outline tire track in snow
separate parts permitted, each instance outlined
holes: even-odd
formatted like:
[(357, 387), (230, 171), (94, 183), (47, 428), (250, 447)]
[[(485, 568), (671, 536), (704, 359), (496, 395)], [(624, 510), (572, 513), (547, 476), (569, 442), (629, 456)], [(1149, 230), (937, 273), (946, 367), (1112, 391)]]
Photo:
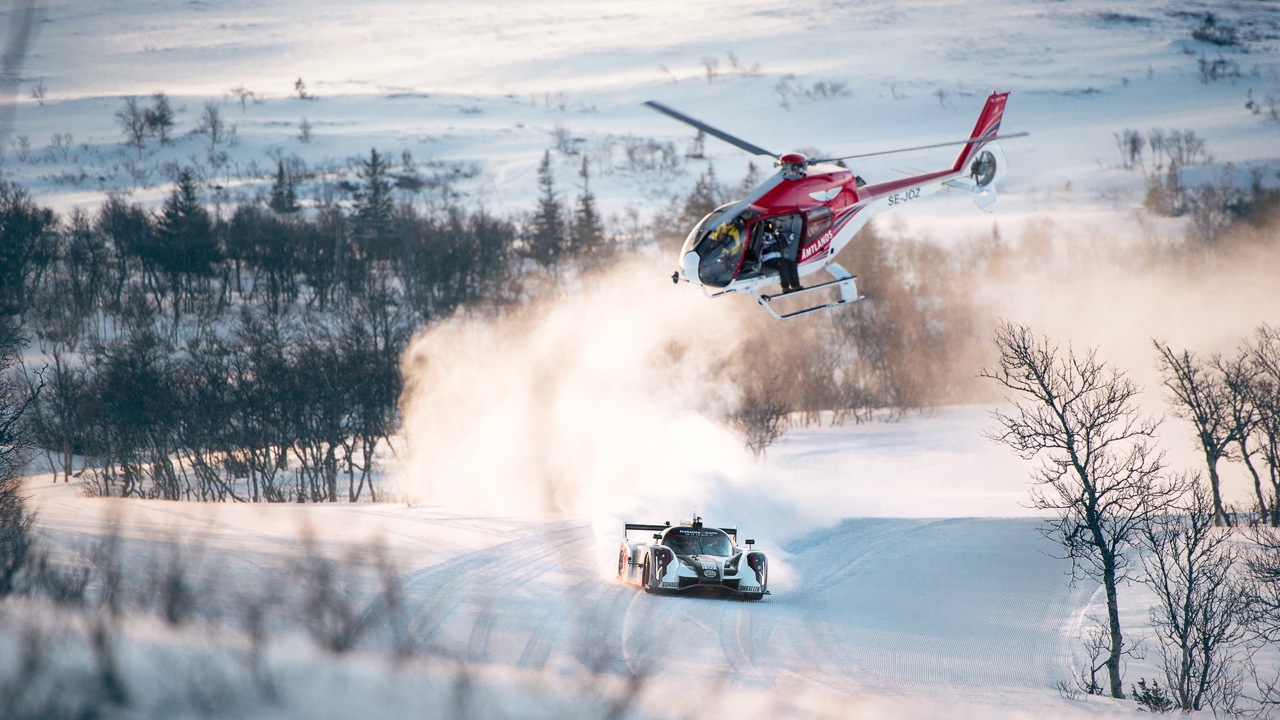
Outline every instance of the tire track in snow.
[(721, 648), (726, 660), (732, 669), (736, 680), (749, 684), (769, 686), (773, 686), (773, 674), (763, 672), (758, 665), (756, 625), (755, 621), (758, 615), (758, 602), (748, 605), (742, 603), (738, 606), (726, 606), (721, 613), (719, 627), (719, 636)]
[[(486, 629), (493, 619), (484, 617), (483, 606), (492, 604), (497, 584), (509, 585), (514, 577), (527, 578), (556, 569), (552, 564), (538, 562), (543, 556), (552, 555), (567, 541), (573, 541), (575, 535), (584, 535), (577, 542), (591, 540), (585, 523), (560, 522), (530, 528), (519, 532), (510, 540), (408, 573), (399, 579), (404, 597), (406, 618), (402, 631), (413, 635), (414, 645), (420, 647), (441, 636), (442, 625), (462, 604), (479, 599), (482, 611), (470, 631), (464, 651), (459, 652), (443, 646), (434, 649), (451, 656), (487, 655), (490, 631)], [(361, 621), (363, 629), (369, 629), (380, 620), (387, 607), (387, 597), (385, 591), (365, 608)]]
[[(570, 570), (574, 559), (589, 555), (589, 549), (579, 552), (575, 549), (594, 540), (592, 536), (572, 539), (549, 549), (559, 557), (560, 562), (549, 565), (523, 561), (538, 552), (533, 551), (514, 559), (500, 570), (503, 576), (499, 578), (491, 576), (480, 582), (474, 594), (482, 598), (468, 642), (466, 658), (473, 662), (489, 662), (493, 660), (490, 644), (494, 636), (493, 629), (499, 619), (523, 617), (512, 610), (527, 610), (527, 608), (510, 608), (511, 603), (522, 605), (518, 600), (509, 600), (502, 591), (509, 586), (523, 587), (532, 581), (557, 570)], [(550, 632), (554, 626), (545, 622), (547, 614), (566, 615), (564, 600), (571, 596), (572, 589), (558, 594), (553, 601), (548, 603), (545, 591), (539, 593), (546, 606), (539, 624), (530, 621), (512, 629), (516, 635), (527, 630), (530, 634), (530, 640), (525, 642), (523, 648), (538, 638), (539, 630)], [(540, 586), (543, 591), (552, 590), (557, 586), (549, 584)], [(545, 639), (548, 644), (548, 652), (552, 638), (548, 635)], [(508, 635), (499, 635), (505, 639)]]
[[(888, 547), (913, 535), (929, 531), (932, 527), (941, 523), (952, 523), (956, 520), (932, 520), (910, 521), (916, 524), (910, 527), (901, 527), (903, 521), (884, 521), (888, 525), (887, 529), (879, 533), (868, 543), (849, 555), (841, 565), (825, 571), (813, 581), (805, 583), (793, 593), (798, 597), (816, 595), (847, 581), (852, 575), (856, 574), (863, 563)], [(833, 535), (830, 539), (805, 548), (811, 550), (842, 541), (840, 535)]]
[(656, 668), (662, 665), (663, 655), (670, 649), (664, 644), (672, 639), (666, 634), (673, 626), (678, 598), (648, 593), (636, 586), (634, 592), (621, 613), (612, 616), (619, 626), (618, 633), (621, 640), (621, 653), (626, 666), (631, 675), (644, 676), (653, 674)]
[[(839, 567), (798, 591), (796, 600), (805, 606), (805, 613), (786, 618), (789, 622), (810, 615), (803, 634), (786, 631), (787, 641), (799, 640), (801, 653), (784, 661), (791, 667), (803, 667), (806, 653), (818, 666), (804, 672), (886, 692), (898, 692), (905, 688), (934, 688), (959, 695), (975, 694), (993, 686), (1050, 687), (1062, 673), (1060, 636), (1063, 619), (1076, 610), (1074, 593), (1068, 589), (1060, 568), (1037, 548), (1041, 538), (1032, 520), (947, 519), (900, 527), (904, 522), (855, 521), (834, 529), (829, 539), (797, 549), (807, 566), (838, 559)], [(839, 554), (840, 543), (857, 547), (844, 559)]]
[[(541, 561), (548, 555), (552, 555), (585, 526), (577, 525), (497, 546), (463, 556), (448, 569), (448, 574), (433, 573), (414, 582), (415, 589), (425, 589), (432, 578), (444, 580), (419, 599), (420, 611), (410, 625), (411, 631), (427, 644), (448, 642), (444, 637), (447, 632), (446, 622), (465, 604), (474, 605), (476, 616), (468, 641), (465, 656), (472, 661), (490, 661), (488, 643), (491, 636), (490, 627), (494, 620), (494, 606), (506, 589), (553, 570), (555, 566)], [(579, 542), (589, 541), (591, 537), (584, 537)]]

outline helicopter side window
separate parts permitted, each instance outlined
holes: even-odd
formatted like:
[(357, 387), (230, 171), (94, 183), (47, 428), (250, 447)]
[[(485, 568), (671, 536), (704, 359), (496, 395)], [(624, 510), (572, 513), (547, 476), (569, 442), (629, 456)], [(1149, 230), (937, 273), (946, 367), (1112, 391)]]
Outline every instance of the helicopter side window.
[(805, 238), (806, 244), (814, 241), (829, 229), (833, 223), (831, 210), (826, 207), (820, 207), (809, 211), (806, 215), (806, 227)]

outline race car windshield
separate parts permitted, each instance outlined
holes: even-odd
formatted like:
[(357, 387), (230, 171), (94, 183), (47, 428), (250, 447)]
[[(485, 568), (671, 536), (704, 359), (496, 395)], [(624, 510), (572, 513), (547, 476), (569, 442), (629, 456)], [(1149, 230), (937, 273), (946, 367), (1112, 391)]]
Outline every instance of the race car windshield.
[(727, 536), (719, 533), (708, 533), (697, 535), (688, 535), (671, 533), (663, 541), (664, 545), (671, 548), (677, 555), (704, 555), (726, 557), (731, 554), (731, 544)]

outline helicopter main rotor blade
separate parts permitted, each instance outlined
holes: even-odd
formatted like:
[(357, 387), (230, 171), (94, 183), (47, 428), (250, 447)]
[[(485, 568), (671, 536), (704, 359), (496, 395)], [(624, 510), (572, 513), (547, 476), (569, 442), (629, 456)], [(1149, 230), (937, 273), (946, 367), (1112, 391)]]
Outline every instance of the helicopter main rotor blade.
[(1028, 136), (1028, 132), (1017, 133), (984, 137), (905, 148), (850, 155), (838, 157), (809, 160), (809, 165), (852, 159), (915, 151), (928, 149), (988, 142), (993, 140)]
[(767, 156), (776, 159), (778, 155), (720, 130), (656, 101), (646, 101), (644, 104), (662, 113), (696, 128), (710, 135), (755, 155)]

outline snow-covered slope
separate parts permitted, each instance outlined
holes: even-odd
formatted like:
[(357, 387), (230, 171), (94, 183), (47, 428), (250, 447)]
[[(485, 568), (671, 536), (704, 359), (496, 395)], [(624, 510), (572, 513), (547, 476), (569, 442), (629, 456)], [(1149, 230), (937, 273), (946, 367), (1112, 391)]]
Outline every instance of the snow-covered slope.
[[(1055, 685), (1074, 676), (1074, 647), (1095, 588), (1068, 583), (1069, 564), (1055, 560), (1033, 517), (965, 517), (972, 508), (926, 492), (930, 478), (946, 477), (950, 498), (990, 498), (991, 515), (1018, 515), (1010, 486), (1019, 482), (973, 438), (987, 418), (975, 409), (947, 412), (931, 421), (796, 431), (760, 470), (783, 481), (741, 487), (756, 503), (718, 503), (708, 488), (686, 487), (690, 500), (702, 495), (708, 522), (735, 523), (773, 557), (773, 594), (760, 603), (742, 603), (716, 596), (650, 597), (610, 577), (621, 524), (614, 518), (512, 517), (438, 506), (354, 505), (267, 508), (85, 499), (68, 487), (31, 483), (43, 536), (73, 556), (115, 526), (126, 575), (136, 581), (162, 574), (172, 556), (186, 558), (199, 612), (206, 623), (237, 626), (245, 604), (276, 597), (265, 655), (279, 676), (283, 700), (308, 707), (302, 696), (318, 692), (315, 669), (299, 658), (285, 613), (302, 611), (313, 554), (351, 562), (346, 571), (367, 578), (355, 604), (368, 624), (355, 656), (321, 661), (321, 668), (363, 688), (354, 697), (361, 703), (387, 680), (363, 675), (407, 643), (416, 655), (465, 662), (496, 697), (527, 705), (529, 716), (542, 717), (562, 699), (555, 683), (572, 684), (586, 672), (643, 679), (640, 714), (713, 708), (747, 717), (935, 716), (941, 711), (1016, 717), (1030, 709), (1062, 715), (1116, 711), (1125, 706), (1061, 699)], [(864, 453), (885, 477), (901, 478), (901, 503), (858, 508), (873, 481), (842, 478)], [(157, 640), (146, 627), (125, 635), (124, 656), (131, 667), (148, 667)], [(195, 658), (226, 644), (199, 631), (199, 627), (166, 631)], [(405, 661), (400, 678), (422, 677), (426, 689), (454, 670)], [(387, 622), (382, 567), (393, 567), (398, 578), (396, 622)], [(580, 702), (581, 717), (599, 716), (614, 694), (602, 690)], [(169, 688), (137, 689), (141, 709), (164, 701)], [(232, 679), (245, 672), (233, 653), (216, 661), (219, 672)], [(431, 695), (421, 687), (388, 712), (403, 712)], [(318, 717), (340, 717), (354, 706), (336, 699)], [(548, 678), (536, 694), (524, 685), (541, 672)], [(771, 513), (766, 506), (790, 501), (790, 512)], [(926, 457), (920, 464), (906, 447), (919, 448)], [(821, 499), (804, 491), (823, 486)]]

